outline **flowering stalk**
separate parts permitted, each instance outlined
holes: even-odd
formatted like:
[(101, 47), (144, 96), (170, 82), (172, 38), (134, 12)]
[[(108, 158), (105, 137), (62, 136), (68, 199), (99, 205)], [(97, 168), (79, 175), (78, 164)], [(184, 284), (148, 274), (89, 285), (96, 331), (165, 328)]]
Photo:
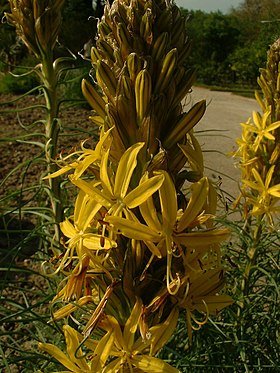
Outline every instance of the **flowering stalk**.
[[(47, 173), (50, 174), (56, 171), (57, 167), (54, 161), (57, 155), (58, 139), (60, 130), (58, 117), (59, 115), (59, 101), (57, 96), (58, 76), (53, 64), (53, 58), (42, 58), (42, 64), (41, 68), (42, 76), (42, 81), (45, 87), (44, 91), (46, 104), (47, 113), (45, 121), (46, 147), (45, 151), (47, 164)], [(49, 182), (50, 197), (53, 213), (55, 218), (56, 242), (59, 242), (59, 238), (60, 236), (58, 228), (59, 223), (63, 220), (63, 210), (59, 178), (55, 179), (50, 179)]]
[(246, 123), (242, 123), (243, 130), (242, 135), (242, 139), (236, 140), (239, 147), (234, 156), (240, 159), (239, 165), (242, 173), (241, 193), (238, 202), (243, 199), (244, 204), (245, 222), (245, 229), (253, 223), (252, 219), (255, 219), (255, 228), (252, 234), (252, 244), (248, 251), (248, 261), (244, 275), (244, 282), (242, 288), (244, 299), (248, 295), (251, 271), (257, 258), (260, 238), (264, 231), (268, 223), (272, 229), (274, 225), (273, 217), (280, 209), (279, 203), (280, 193), (279, 165), (280, 163), (280, 109), (279, 105), (278, 92), (280, 88), (280, 73), (279, 69), (280, 55), (280, 40), (277, 40), (271, 47), (268, 53), (266, 68), (260, 70), (260, 76), (258, 79), (258, 83), (261, 89), (262, 95), (256, 92), (256, 98), (260, 106), (262, 113), (253, 112), (253, 124), (250, 119)]
[(98, 25), (98, 38), (91, 54), (97, 85), (84, 80), (82, 86), (85, 96), (93, 109), (92, 121), (101, 128), (99, 141), (94, 149), (88, 149), (83, 142), (80, 150), (66, 157), (62, 168), (49, 177), (53, 178), (71, 170), (70, 180), (79, 190), (73, 214), (60, 224), (64, 239), (65, 250), (52, 261), (54, 274), (61, 272), (66, 276), (54, 300), (54, 320), (66, 319), (70, 316), (79, 320), (80, 332), (68, 326), (64, 327), (67, 349), (67, 355), (52, 345), (40, 344), (41, 349), (50, 353), (72, 372), (179, 372), (156, 357), (157, 352), (165, 345), (175, 330), (180, 312), (185, 312), (190, 342), (193, 329), (198, 329), (205, 324), (210, 314), (215, 314), (232, 302), (230, 297), (219, 293), (225, 283), (221, 264), (219, 244), (229, 236), (228, 230), (215, 226), (213, 219), (216, 208), (216, 192), (209, 179), (205, 177), (202, 152), (193, 129), (205, 112), (205, 100), (201, 101), (184, 112), (181, 101), (189, 93), (195, 74), (188, 66), (189, 41), (186, 34), (185, 19), (176, 5), (160, 0), (115, 0), (111, 6), (106, 2), (103, 16)]
[[(60, 58), (54, 61), (53, 50), (56, 43), (61, 23), (61, 9), (65, 0), (9, 0), (10, 4), (11, 12), (5, 14), (7, 21), (11, 24), (15, 26), (17, 34), (41, 63), (36, 66), (34, 70), (37, 74), (42, 83), (42, 87), (44, 91), (46, 106), (45, 131), (45, 150), (48, 174), (53, 173), (57, 169), (54, 160), (57, 154), (57, 149), (59, 130), (59, 123), (58, 119), (59, 109), (59, 101), (57, 95), (60, 72), (60, 64), (66, 59)], [(55, 221), (55, 241), (59, 242), (60, 233), (58, 225), (63, 219), (63, 209), (60, 192), (60, 183), (59, 179), (49, 179), (49, 196)]]
[[(258, 275), (258, 263), (261, 259), (264, 239), (269, 229), (269, 234), (274, 228), (275, 214), (279, 212), (280, 185), (279, 181), (279, 166), (280, 148), (279, 144), (280, 134), (280, 112), (278, 94), (280, 86), (280, 72), (279, 68), (280, 56), (280, 40), (277, 40), (271, 47), (268, 53), (266, 68), (260, 70), (260, 75), (258, 79), (258, 83), (261, 89), (261, 94), (256, 91), (256, 98), (262, 112), (252, 112), (253, 123), (250, 118), (246, 123), (242, 123), (242, 138), (237, 140), (239, 147), (234, 155), (239, 159), (239, 165), (242, 174), (241, 183), (241, 192), (236, 204), (241, 204), (244, 212), (244, 230), (245, 236), (249, 237), (249, 244), (243, 246), (245, 253), (245, 262), (238, 264), (242, 271), (243, 278), (241, 282), (240, 291), (239, 307), (237, 315), (239, 320), (238, 331), (236, 336), (238, 341), (246, 340), (248, 316), (251, 320), (251, 311), (255, 306), (251, 304), (251, 291), (257, 292), (259, 277), (266, 278), (261, 270)], [(249, 373), (247, 352), (244, 344), (240, 353), (246, 371)]]

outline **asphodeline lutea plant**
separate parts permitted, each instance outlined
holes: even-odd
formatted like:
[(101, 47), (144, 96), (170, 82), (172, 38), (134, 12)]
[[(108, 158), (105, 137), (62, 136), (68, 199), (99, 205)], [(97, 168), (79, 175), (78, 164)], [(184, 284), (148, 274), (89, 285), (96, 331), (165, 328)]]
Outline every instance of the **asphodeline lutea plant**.
[[(234, 155), (238, 159), (241, 172), (240, 195), (235, 203), (240, 208), (243, 226), (240, 230), (243, 237), (238, 254), (237, 269), (240, 274), (240, 281), (235, 280), (238, 309), (236, 315), (236, 339), (240, 341), (249, 341), (250, 333), (254, 333), (251, 322), (255, 316), (257, 308), (264, 310), (267, 305), (258, 306), (262, 299), (266, 302), (267, 297), (265, 292), (271, 287), (271, 273), (277, 271), (270, 261), (274, 249), (271, 243), (276, 236), (277, 216), (280, 210), (280, 168), (280, 142), (280, 111), (279, 100), (280, 78), (280, 40), (277, 40), (268, 50), (266, 67), (261, 69), (258, 79), (258, 83), (261, 90), (256, 92), (255, 96), (261, 110), (252, 113), (252, 117), (246, 123), (242, 123), (242, 136), (237, 141), (238, 148)], [(250, 370), (250, 353), (245, 344), (240, 344), (240, 356), (246, 371)]]
[[(190, 342), (193, 329), (199, 329), (214, 314), (232, 302), (230, 297), (220, 292), (224, 284), (224, 273), (221, 263), (219, 244), (228, 237), (229, 231), (214, 224), (217, 196), (213, 185), (204, 174), (203, 155), (193, 129), (205, 112), (205, 101), (198, 102), (184, 113), (182, 101), (189, 93), (194, 79), (194, 72), (188, 66), (189, 41), (186, 32), (186, 19), (175, 4), (159, 0), (115, 0), (112, 4), (106, 3), (103, 16), (98, 25), (98, 37), (91, 53), (95, 85), (84, 79), (82, 89), (93, 110), (92, 121), (100, 127), (100, 138), (95, 149), (88, 149), (85, 141), (77, 151), (61, 160), (64, 167), (48, 177), (55, 177), (70, 171), (69, 179), (79, 190), (73, 214), (60, 224), (64, 237), (65, 250), (51, 261), (53, 274), (60, 272), (65, 276), (53, 302), (53, 320), (66, 320), (63, 327), (67, 349), (66, 353), (51, 344), (40, 343), (40, 348), (53, 356), (71, 372), (179, 372), (155, 355), (168, 341), (175, 330), (180, 312), (185, 312)], [(71, 326), (67, 322), (70, 318), (75, 321)]]
[[(54, 60), (54, 48), (56, 44), (62, 21), (61, 12), (65, 0), (9, 0), (11, 13), (5, 13), (5, 17), (8, 23), (14, 26), (18, 35), (22, 40), (31, 52), (35, 55), (39, 62), (31, 71), (36, 73), (41, 83), (40, 89), (44, 91), (46, 115), (43, 121), (45, 130), (44, 137), (44, 142), (38, 144), (44, 149), (47, 166), (47, 174), (54, 172), (58, 167), (54, 161), (57, 155), (58, 139), (60, 129), (59, 114), (59, 109), (60, 101), (58, 95), (59, 84), (66, 69), (67, 63), (70, 59), (73, 63), (73, 57), (60, 57)], [(58, 224), (63, 220), (63, 208), (60, 190), (60, 179), (49, 179), (49, 187), (46, 188), (51, 205), (53, 216), (55, 223), (55, 247), (59, 241), (59, 228)]]
[(280, 87), (280, 72), (279, 68), (280, 56), (280, 40), (277, 40), (271, 47), (268, 53), (266, 68), (261, 69), (258, 83), (261, 89), (261, 93), (256, 92), (256, 98), (262, 112), (253, 112), (252, 117), (246, 123), (242, 123), (242, 138), (237, 140), (238, 148), (234, 155), (239, 161), (239, 165), (242, 174), (241, 181), (241, 193), (238, 201), (243, 200), (246, 218), (256, 217), (259, 221), (266, 219), (271, 226), (273, 226), (273, 218), (280, 210), (279, 200), (280, 196), (280, 111), (278, 94)]

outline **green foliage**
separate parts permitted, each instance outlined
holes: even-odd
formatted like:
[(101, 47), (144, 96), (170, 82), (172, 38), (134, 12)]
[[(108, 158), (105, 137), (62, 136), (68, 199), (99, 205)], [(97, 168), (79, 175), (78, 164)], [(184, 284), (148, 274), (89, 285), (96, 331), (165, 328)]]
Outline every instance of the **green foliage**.
[(63, 102), (65, 102), (69, 105), (75, 105), (82, 106), (88, 108), (89, 107), (84, 97), (82, 92), (81, 85), (83, 78), (88, 77), (88, 72), (90, 68), (90, 64), (85, 61), (80, 61), (80, 59), (77, 63), (77, 67), (70, 69), (66, 72), (60, 87), (59, 90), (61, 97), (63, 97)]
[(244, 230), (240, 214), (240, 219), (232, 220), (223, 219), (221, 223), (228, 226), (232, 232), (231, 240), (224, 247), (224, 254), (226, 258), (227, 284), (226, 292), (232, 296), (235, 301), (234, 305), (226, 309), (216, 318), (211, 320), (198, 331), (195, 332), (192, 345), (187, 344), (187, 334), (182, 320), (168, 345), (161, 352), (161, 357), (172, 362), (172, 366), (177, 366), (182, 373), (213, 372), (250, 372), (279, 371), (280, 345), (279, 331), (280, 327), (280, 311), (279, 307), (280, 287), (280, 277), (279, 264), (280, 260), (279, 245), (279, 234), (276, 226), (274, 230), (265, 232), (260, 238), (258, 244), (260, 249), (254, 268), (254, 272), (249, 285), (250, 292), (246, 300), (246, 305), (240, 318), (240, 302), (242, 291), (241, 286), (244, 276), (247, 259), (246, 250), (252, 246), (252, 240), (249, 230)]
[(280, 25), (278, 20), (279, 8), (279, 2), (271, 0), (256, 2), (246, 1), (237, 9), (233, 9), (231, 13), (226, 15), (219, 12), (206, 13), (201, 11), (192, 11), (184, 10), (190, 17), (187, 27), (193, 47), (190, 57), (191, 65), (197, 68), (198, 82), (210, 85), (226, 85), (233, 84), (237, 85), (256, 86), (256, 79), (258, 75), (259, 68), (264, 66), (266, 59), (266, 52), (270, 44), (278, 38)]
[(0, 75), (0, 93), (5, 93), (22, 94), (36, 87), (39, 83), (38, 78), (34, 72), (32, 66), (34, 66), (36, 60), (30, 55), (23, 59), (22, 64), (24, 65), (16, 67), (12, 72), (5, 73)]
[(235, 18), (231, 16), (225, 15), (219, 12), (215, 12), (208, 14), (201, 11), (190, 11), (190, 20), (187, 25), (189, 36), (192, 41), (193, 47), (190, 57), (191, 63), (197, 70), (198, 80), (207, 84), (224, 84), (233, 80), (233, 74), (230, 67), (230, 54), (234, 51), (238, 44), (241, 30)]
[[(53, 335), (57, 333), (54, 325), (48, 324), (49, 316), (47, 305), (53, 295), (53, 290), (55, 285), (53, 280), (42, 274), (40, 267), (42, 262), (48, 258), (41, 250), (38, 250), (38, 239), (40, 236), (40, 231), (30, 223), (16, 218), (6, 218), (0, 221), (1, 254), (0, 265), (0, 341), (0, 372), (15, 373), (20, 372), (25, 373), (34, 372), (41, 368), (51, 365), (51, 361), (38, 351), (37, 344), (38, 338), (42, 338), (47, 341), (53, 338)], [(26, 259), (27, 253), (32, 247), (37, 249), (37, 254), (30, 259)]]

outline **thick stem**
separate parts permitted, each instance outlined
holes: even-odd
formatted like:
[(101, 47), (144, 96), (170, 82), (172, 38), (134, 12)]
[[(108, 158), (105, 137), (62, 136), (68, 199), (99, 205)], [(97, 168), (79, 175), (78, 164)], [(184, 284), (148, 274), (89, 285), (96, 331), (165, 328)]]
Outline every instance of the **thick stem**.
[[(43, 59), (42, 60), (42, 72), (45, 89), (45, 96), (47, 111), (47, 115), (45, 124), (46, 144), (46, 150), (47, 172), (50, 174), (56, 171), (57, 167), (53, 160), (54, 160), (57, 154), (58, 142), (58, 137), (60, 129), (58, 119), (59, 104), (57, 94), (57, 77), (53, 67), (53, 60), (52, 55)], [(50, 195), (50, 200), (55, 222), (55, 241), (59, 244), (60, 237), (59, 224), (63, 219), (63, 208), (61, 200), (60, 180), (58, 177), (53, 179), (49, 179)]]

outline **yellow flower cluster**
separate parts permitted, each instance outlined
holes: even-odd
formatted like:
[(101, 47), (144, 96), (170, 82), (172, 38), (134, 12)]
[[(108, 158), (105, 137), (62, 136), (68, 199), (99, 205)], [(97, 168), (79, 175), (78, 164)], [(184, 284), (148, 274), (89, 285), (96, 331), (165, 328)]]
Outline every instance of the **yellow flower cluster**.
[(41, 344), (41, 348), (55, 357), (71, 372), (178, 372), (155, 356), (173, 334), (181, 311), (185, 312), (190, 341), (193, 329), (200, 328), (207, 320), (209, 314), (214, 314), (232, 302), (230, 297), (219, 293), (224, 283), (224, 275), (220, 260), (219, 244), (229, 236), (228, 230), (216, 227), (214, 223), (217, 196), (214, 187), (204, 174), (202, 151), (192, 129), (204, 114), (205, 101), (198, 103), (183, 113), (181, 100), (189, 91), (194, 76), (185, 65), (189, 45), (185, 28), (185, 20), (177, 7), (162, 0), (115, 0), (112, 5), (106, 4), (103, 17), (99, 23), (97, 44), (92, 51), (92, 59), (98, 85), (93, 87), (88, 81), (83, 81), (83, 92), (94, 110), (92, 121), (101, 126), (100, 137), (95, 149), (87, 149), (84, 142), (80, 150), (66, 158), (67, 164), (49, 178), (71, 171), (70, 180), (79, 190), (73, 214), (60, 225), (64, 238), (64, 251), (52, 261), (54, 273), (61, 272), (65, 278), (54, 301), (54, 320), (71, 318), (76, 321), (77, 331), (68, 325), (64, 327), (68, 355), (51, 345)]
[[(213, 215), (212, 201), (214, 192), (206, 176), (192, 184), (185, 208), (179, 208), (177, 192), (171, 177), (166, 171), (143, 172), (138, 185), (133, 188), (133, 180), (137, 166), (137, 156), (144, 147), (144, 143), (137, 143), (127, 149), (121, 157), (118, 165), (109, 160), (111, 138), (106, 132), (96, 147), (100, 152), (91, 163), (87, 163), (87, 168), (99, 173), (99, 177), (85, 179), (74, 175), (76, 171), (85, 168), (88, 151), (70, 166), (75, 170), (70, 179), (80, 190), (75, 205), (74, 215), (61, 224), (61, 230), (66, 238), (65, 251), (58, 262), (56, 270), (64, 273), (66, 283), (55, 298), (56, 303), (65, 303), (53, 315), (56, 320), (73, 315), (82, 309), (88, 319), (81, 336), (75, 338), (80, 342), (70, 344), (75, 351), (70, 352), (68, 360), (79, 350), (81, 341), (88, 347), (89, 337), (96, 327), (106, 332), (97, 346), (94, 341), (95, 350), (103, 351), (110, 341), (113, 349), (103, 353), (104, 362), (97, 361), (103, 367), (96, 371), (96, 365), (91, 358), (87, 360), (90, 364), (86, 371), (102, 372), (108, 358), (114, 356), (119, 358), (108, 366), (116, 368), (122, 365), (141, 368), (146, 372), (161, 371), (159, 367), (167, 364), (151, 357), (168, 341), (174, 331), (180, 309), (185, 309), (190, 339), (192, 328), (198, 328), (206, 322), (208, 314), (214, 314), (219, 310), (231, 303), (229, 296), (217, 294), (224, 284), (223, 271), (220, 265), (218, 244), (228, 236), (228, 230), (214, 228), (211, 222)], [(132, 334), (111, 332), (104, 327), (106, 321), (117, 325), (112, 330), (120, 329), (135, 317), (135, 325), (133, 336), (135, 343), (129, 342)], [(64, 364), (66, 358), (50, 347), (42, 345), (43, 349), (51, 353)], [(69, 327), (64, 330), (70, 340), (76, 332)], [(195, 315), (196, 311), (204, 313), (204, 321), (199, 321)], [(138, 355), (149, 349), (148, 357)], [(114, 352), (113, 345), (123, 353)], [(67, 166), (58, 172), (69, 171)], [(176, 371), (170, 367), (169, 372)], [(90, 157), (95, 158), (91, 152)]]
[(236, 141), (239, 147), (234, 156), (240, 159), (239, 165), (242, 173), (241, 195), (240, 198), (244, 197), (247, 216), (266, 216), (270, 224), (273, 224), (273, 214), (280, 211), (279, 199), (280, 197), (280, 180), (279, 176), (280, 152), (280, 114), (279, 105), (280, 73), (279, 69), (280, 55), (280, 41), (278, 40), (272, 45), (268, 55), (267, 64), (265, 69), (261, 69), (261, 73), (258, 82), (262, 92), (262, 95), (256, 92), (256, 98), (260, 106), (262, 113), (254, 112), (252, 116), (253, 122), (250, 118), (246, 123), (241, 124), (243, 128), (242, 134), (242, 138)]

